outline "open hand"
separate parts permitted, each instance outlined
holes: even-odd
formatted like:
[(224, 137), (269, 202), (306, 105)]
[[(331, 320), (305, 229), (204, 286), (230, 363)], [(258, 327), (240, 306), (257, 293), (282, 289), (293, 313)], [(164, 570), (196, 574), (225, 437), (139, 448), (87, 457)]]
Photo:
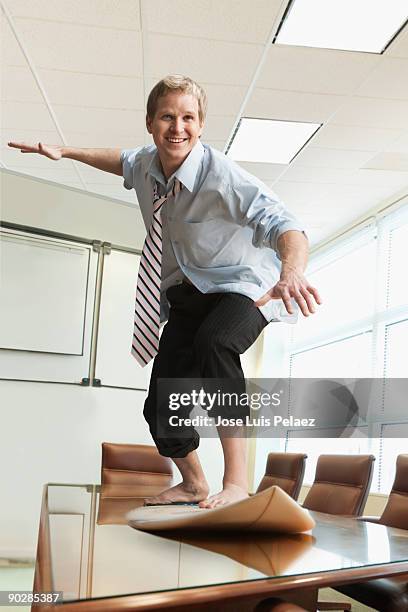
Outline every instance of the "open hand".
[(317, 289), (310, 284), (302, 273), (294, 268), (290, 268), (282, 270), (280, 279), (276, 285), (269, 290), (265, 295), (255, 302), (255, 306), (262, 306), (272, 299), (281, 299), (284, 303), (286, 309), (289, 314), (293, 314), (294, 311), (291, 299), (294, 298), (302, 313), (306, 317), (315, 312), (317, 303), (319, 306), (322, 302)]
[(43, 155), (53, 160), (60, 160), (62, 157), (62, 147), (57, 145), (47, 145), (40, 142), (33, 145), (25, 143), (8, 142), (8, 146), (12, 148), (17, 148), (23, 153), (35, 153)]

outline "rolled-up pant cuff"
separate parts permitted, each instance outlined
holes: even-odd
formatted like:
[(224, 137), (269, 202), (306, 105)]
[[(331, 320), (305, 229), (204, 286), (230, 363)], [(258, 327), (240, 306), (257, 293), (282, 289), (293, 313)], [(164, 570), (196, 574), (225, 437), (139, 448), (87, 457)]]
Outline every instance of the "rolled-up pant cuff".
[(172, 458), (182, 458), (186, 457), (189, 453), (197, 449), (200, 442), (200, 438), (198, 434), (192, 439), (175, 440), (173, 445), (169, 444), (171, 441), (171, 439), (156, 439), (154, 440), (160, 455)]

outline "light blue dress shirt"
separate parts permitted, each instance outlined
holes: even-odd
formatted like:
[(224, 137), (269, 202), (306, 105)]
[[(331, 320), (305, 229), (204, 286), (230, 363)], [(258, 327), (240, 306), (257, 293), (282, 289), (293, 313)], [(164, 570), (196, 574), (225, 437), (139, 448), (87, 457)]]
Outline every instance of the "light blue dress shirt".
[[(165, 194), (171, 187), (176, 176), (184, 187), (175, 200), (171, 200), (162, 207), (163, 239), (161, 303), (161, 322), (166, 321), (168, 314), (168, 305), (165, 292), (168, 287), (180, 283), (185, 276), (203, 293), (235, 292), (257, 300), (277, 283), (280, 275), (280, 262), (276, 252), (278, 237), (288, 230), (303, 231), (303, 227), (288, 211), (276, 195), (258, 179), (244, 170), (220, 152), (198, 141), (184, 162), (166, 182), (155, 145), (121, 151), (124, 185), (128, 189), (135, 189), (146, 229), (150, 228), (152, 217), (153, 185), (157, 182), (160, 195)], [(272, 300), (259, 308), (267, 321), (296, 322), (298, 315), (297, 304), (293, 315), (288, 314), (281, 300)]]

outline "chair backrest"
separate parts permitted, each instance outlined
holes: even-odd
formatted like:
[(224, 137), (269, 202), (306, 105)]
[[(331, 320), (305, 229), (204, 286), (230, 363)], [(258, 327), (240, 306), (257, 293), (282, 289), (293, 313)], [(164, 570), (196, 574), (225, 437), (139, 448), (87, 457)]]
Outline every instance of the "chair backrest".
[(299, 453), (280, 453), (276, 452), (268, 454), (265, 473), (257, 489), (257, 493), (271, 486), (276, 485), (280, 487), (294, 499), (297, 501), (303, 480), (307, 455)]
[(307, 612), (304, 608), (299, 606), (294, 603), (287, 602), (280, 599), (274, 598), (264, 600), (255, 607), (254, 612)]
[(402, 454), (397, 457), (395, 479), (385, 508), (379, 520), (380, 523), (391, 527), (395, 527), (404, 529), (408, 529), (408, 454)]
[(102, 485), (149, 485), (154, 484), (166, 486), (171, 481), (173, 472), (171, 459), (161, 456), (155, 447), (150, 445), (132, 444), (121, 444), (104, 442), (102, 445), (102, 458), (101, 481)]
[(371, 455), (321, 455), (318, 460), (316, 470), (315, 480), (304, 501), (303, 506), (308, 509), (332, 514), (354, 516), (361, 516), (367, 499), (372, 478), (375, 457)]

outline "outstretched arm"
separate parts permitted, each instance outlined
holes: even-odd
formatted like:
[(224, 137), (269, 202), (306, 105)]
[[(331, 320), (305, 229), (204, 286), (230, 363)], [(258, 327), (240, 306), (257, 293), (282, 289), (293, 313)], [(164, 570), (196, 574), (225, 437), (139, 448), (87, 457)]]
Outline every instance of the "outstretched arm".
[(63, 158), (67, 158), (87, 164), (100, 170), (122, 176), (122, 166), (120, 158), (121, 150), (113, 148), (81, 148), (44, 144), (40, 142), (34, 145), (25, 143), (9, 142), (8, 146), (12, 148), (17, 148), (23, 153), (36, 153), (47, 157), (53, 160), (59, 160)]
[(257, 306), (261, 306), (267, 303), (270, 299), (282, 299), (289, 314), (293, 314), (294, 310), (291, 301), (294, 298), (304, 316), (314, 313), (316, 309), (315, 304), (321, 304), (321, 299), (317, 290), (308, 282), (303, 273), (306, 267), (308, 256), (308, 240), (302, 232), (295, 230), (290, 230), (285, 232), (278, 238), (277, 247), (282, 263), (280, 279), (276, 285), (271, 289), (254, 304)]

